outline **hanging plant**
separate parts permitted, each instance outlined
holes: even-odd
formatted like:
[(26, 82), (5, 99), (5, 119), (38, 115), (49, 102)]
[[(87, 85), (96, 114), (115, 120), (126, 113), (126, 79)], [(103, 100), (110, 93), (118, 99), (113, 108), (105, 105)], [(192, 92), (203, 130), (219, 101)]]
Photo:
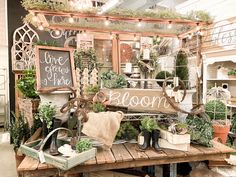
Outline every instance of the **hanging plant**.
[(143, 62), (142, 59), (143, 61), (143, 53), (141, 54), (137, 61), (137, 64), (141, 71), (146, 72), (147, 69), (148, 69), (148, 72), (154, 71), (158, 66), (158, 62), (157, 64), (158, 59), (158, 55), (156, 51), (152, 50), (150, 50), (150, 61), (146, 64), (150, 66), (149, 70), (148, 68), (146, 68), (146, 67)]
[(82, 71), (86, 68), (88, 68), (89, 71), (91, 71), (95, 68), (101, 67), (100, 66), (100, 65), (97, 61), (97, 59), (95, 51), (93, 48), (91, 48), (87, 50), (83, 49), (78, 49), (74, 52), (74, 56), (75, 64), (76, 68), (78, 68)]

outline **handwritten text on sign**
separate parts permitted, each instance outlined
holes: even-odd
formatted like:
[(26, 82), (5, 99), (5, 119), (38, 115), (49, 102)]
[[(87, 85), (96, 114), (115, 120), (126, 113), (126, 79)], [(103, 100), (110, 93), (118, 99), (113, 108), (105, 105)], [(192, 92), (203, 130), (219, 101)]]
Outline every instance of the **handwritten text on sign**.
[(121, 106), (128, 107), (129, 111), (146, 112), (155, 112), (170, 113), (174, 113), (176, 112), (170, 105), (164, 96), (163, 97), (162, 91), (158, 90), (136, 89), (115, 89), (111, 90), (106, 89), (102, 90), (106, 95), (108, 95), (110, 105)]
[(37, 76), (37, 84), (38, 90), (43, 89), (48, 89), (56, 87), (62, 88), (65, 87), (73, 87), (74, 85), (74, 66), (70, 50), (64, 49), (65, 48), (48, 47), (38, 46), (38, 50), (36, 54), (37, 55), (36, 62), (36, 68)]

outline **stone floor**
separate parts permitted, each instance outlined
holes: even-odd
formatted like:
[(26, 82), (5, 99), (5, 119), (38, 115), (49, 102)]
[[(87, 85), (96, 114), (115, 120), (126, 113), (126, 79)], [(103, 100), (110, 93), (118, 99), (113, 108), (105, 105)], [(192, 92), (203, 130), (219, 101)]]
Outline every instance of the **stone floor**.
[[(16, 170), (15, 157), (12, 145), (6, 142), (2, 143), (1, 139), (0, 141), (0, 177), (16, 177), (18, 176)], [(4, 132), (5, 133), (0, 127), (0, 137), (3, 137), (1, 136)]]

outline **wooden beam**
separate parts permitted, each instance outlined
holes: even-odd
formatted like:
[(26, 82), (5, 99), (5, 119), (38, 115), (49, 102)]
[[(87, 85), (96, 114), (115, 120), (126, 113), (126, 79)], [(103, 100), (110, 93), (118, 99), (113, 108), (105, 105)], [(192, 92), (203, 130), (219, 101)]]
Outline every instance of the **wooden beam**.
[(138, 34), (142, 36), (155, 36), (157, 35), (161, 37), (166, 37), (177, 38), (177, 34), (164, 34), (156, 32), (157, 33), (153, 32), (131, 32), (121, 31), (109, 29), (105, 29), (103, 28), (101, 29), (89, 27), (70, 26), (54, 25), (49, 25), (48, 28), (54, 30), (62, 29), (71, 30), (81, 30), (85, 31), (84, 30), (88, 31), (104, 33), (121, 34)]
[(56, 11), (58, 12), (47, 10), (49, 11), (37, 10), (29, 10), (29, 12), (36, 14), (42, 14), (50, 16), (63, 16), (67, 17), (71, 16), (76, 17), (93, 18), (100, 19), (104, 19), (108, 18), (109, 20), (116, 21), (134, 21), (139, 22), (140, 18), (142, 22), (153, 23), (166, 23), (168, 24), (170, 22), (174, 24), (180, 24), (192, 26), (196, 26), (198, 23), (200, 26), (205, 25), (209, 24), (205, 22), (195, 21), (184, 19), (180, 19), (162, 18), (158, 18), (140, 17), (128, 17), (109, 15), (100, 15), (93, 13), (84, 13), (72, 12), (68, 12)]

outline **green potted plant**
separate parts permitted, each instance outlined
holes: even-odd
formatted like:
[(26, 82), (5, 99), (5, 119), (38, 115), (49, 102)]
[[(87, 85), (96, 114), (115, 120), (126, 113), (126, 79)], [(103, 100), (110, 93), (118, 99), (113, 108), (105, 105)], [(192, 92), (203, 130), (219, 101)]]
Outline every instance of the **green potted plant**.
[(30, 127), (34, 126), (33, 125), (33, 114), (36, 112), (39, 105), (39, 97), (36, 91), (35, 86), (36, 85), (35, 70), (33, 69), (29, 69), (31, 70), (27, 70), (23, 71), (23, 73), (22, 77), (18, 80), (17, 81), (16, 86), (17, 88), (23, 96), (23, 98), (20, 97), (19, 100), (19, 109), (22, 114), (24, 114), (26, 119), (29, 124)]
[(224, 103), (220, 100), (213, 100), (209, 101), (204, 105), (206, 114), (210, 117), (214, 130), (214, 137), (220, 138), (219, 139), (220, 141), (225, 144), (227, 139), (228, 134), (230, 129), (230, 124), (227, 119), (227, 107), (225, 103)]
[(97, 92), (99, 92), (100, 89), (98, 85), (88, 85), (85, 89), (84, 93), (84, 97), (87, 98), (93, 98)]
[(228, 77), (231, 78), (236, 78), (236, 70), (234, 69), (230, 70), (228, 73)]
[(138, 130), (130, 123), (132, 122), (126, 122), (121, 124), (116, 136), (117, 141), (118, 140), (122, 140), (123, 139), (128, 141), (134, 139), (136, 139), (138, 135)]
[(76, 147), (75, 147), (77, 152), (80, 153), (88, 150), (92, 148), (92, 144), (90, 140), (85, 138), (86, 139), (80, 139), (80, 140), (76, 142)]
[(186, 89), (187, 88), (188, 88), (189, 73), (188, 66), (188, 58), (186, 52), (182, 50), (180, 50), (177, 55), (176, 58), (176, 63), (175, 65), (176, 69), (175, 67), (176, 76), (180, 78), (180, 79), (184, 81)]
[(139, 148), (143, 150), (148, 149), (146, 148), (150, 147), (150, 141), (152, 137), (152, 147), (156, 150), (158, 150), (160, 148), (158, 142), (158, 141), (160, 134), (160, 130), (158, 130), (157, 122), (152, 118), (149, 116), (144, 116), (141, 121), (140, 129), (141, 129), (143, 137), (144, 137), (144, 141), (142, 145), (139, 145)]
[[(157, 74), (155, 78), (156, 79), (165, 79), (169, 77), (173, 77), (173, 76), (170, 72), (166, 71), (161, 71), (158, 73)], [(157, 83), (161, 88), (163, 85), (163, 81), (157, 81)]]
[(105, 106), (100, 102), (93, 102), (92, 109), (95, 113), (104, 112), (105, 110)]
[(110, 70), (110, 71), (102, 73), (101, 75), (101, 79), (104, 87), (107, 88), (121, 88), (127, 85), (127, 81), (125, 80), (124, 76), (118, 74)]
[[(43, 124), (43, 135), (42, 140), (39, 144), (38, 146), (40, 146), (42, 143), (43, 139), (45, 139), (47, 135), (50, 131), (60, 127), (61, 125), (61, 120), (56, 118), (55, 119), (56, 111), (56, 106), (51, 104), (52, 103), (43, 103), (45, 104), (40, 104), (40, 105), (38, 109), (38, 113), (37, 113), (35, 118), (38, 119), (40, 119)], [(48, 144), (44, 147), (47, 148), (49, 144), (50, 143), (50, 151), (49, 151), (51, 155), (57, 155), (59, 154), (57, 146), (57, 132), (56, 132), (52, 135), (51, 140), (51, 142), (48, 142)], [(38, 148), (37, 146), (36, 148)]]

